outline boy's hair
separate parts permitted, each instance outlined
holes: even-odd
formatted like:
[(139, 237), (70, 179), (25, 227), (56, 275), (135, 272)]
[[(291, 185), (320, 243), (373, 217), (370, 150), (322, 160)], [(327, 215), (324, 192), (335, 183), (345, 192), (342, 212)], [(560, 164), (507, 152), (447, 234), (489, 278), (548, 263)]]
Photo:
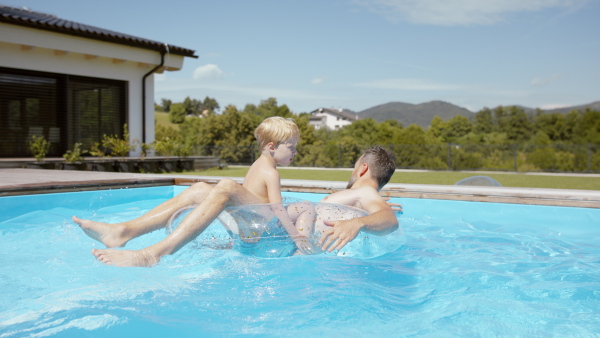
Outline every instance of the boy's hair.
[(254, 135), (258, 143), (259, 149), (262, 150), (269, 142), (273, 142), (275, 146), (288, 142), (298, 142), (300, 137), (299, 129), (292, 118), (285, 118), (277, 116), (266, 118), (256, 129)]
[(363, 163), (367, 163), (372, 174), (372, 175), (376, 180), (380, 189), (386, 184), (388, 183), (395, 171), (396, 167), (396, 159), (393, 153), (379, 146), (373, 146), (365, 151), (362, 160)]

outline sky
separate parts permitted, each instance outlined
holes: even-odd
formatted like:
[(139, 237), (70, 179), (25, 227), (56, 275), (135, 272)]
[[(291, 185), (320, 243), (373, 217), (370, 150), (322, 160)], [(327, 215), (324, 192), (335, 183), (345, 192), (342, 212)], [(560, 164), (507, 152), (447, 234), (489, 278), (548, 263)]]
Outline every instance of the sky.
[(155, 79), (155, 100), (158, 104), (164, 98), (180, 103), (187, 97), (202, 100), (207, 96), (216, 99), (222, 109), (231, 104), (242, 110), (248, 104), (258, 105), (263, 100), (274, 97), (280, 105), (285, 104), (295, 113), (310, 112), (320, 107), (349, 109), (357, 112), (389, 102), (418, 104), (440, 99), (476, 112), (485, 107), (513, 105), (547, 109), (586, 104), (600, 100), (600, 0), (209, 0), (102, 0), (0, 0), (0, 4), (15, 7), (26, 7), (32, 10), (55, 15), (60, 18), (195, 50), (198, 59), (186, 58), (182, 70), (157, 75)]

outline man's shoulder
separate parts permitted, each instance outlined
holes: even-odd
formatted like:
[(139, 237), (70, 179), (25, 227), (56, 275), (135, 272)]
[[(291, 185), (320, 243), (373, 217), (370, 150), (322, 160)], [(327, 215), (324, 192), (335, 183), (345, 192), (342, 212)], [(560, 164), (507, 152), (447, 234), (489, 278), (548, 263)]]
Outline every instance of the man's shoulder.
[(352, 193), (357, 195), (358, 196), (371, 198), (374, 196), (380, 196), (378, 191), (375, 188), (368, 186), (358, 188), (354, 189), (350, 189), (348, 190), (353, 192)]
[(356, 188), (341, 190), (333, 193), (327, 196), (323, 200), (323, 202), (341, 204), (349, 205), (353, 205), (360, 201), (367, 200), (371, 200), (381, 198), (377, 190), (371, 187), (359, 187), (361, 188)]

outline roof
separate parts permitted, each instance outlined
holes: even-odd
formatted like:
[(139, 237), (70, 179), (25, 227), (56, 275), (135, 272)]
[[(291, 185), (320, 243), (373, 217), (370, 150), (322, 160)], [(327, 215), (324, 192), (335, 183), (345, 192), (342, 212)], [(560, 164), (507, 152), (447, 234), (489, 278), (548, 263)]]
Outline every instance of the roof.
[[(75, 22), (58, 18), (54, 15), (37, 12), (24, 8), (16, 8), (0, 5), (0, 22), (65, 34), (102, 41), (136, 47), (161, 52), (165, 50), (165, 43), (138, 37)], [(197, 58), (194, 50), (176, 46), (168, 45), (169, 53), (188, 57)]]
[(311, 112), (311, 116), (312, 115), (325, 112), (334, 115), (346, 118), (352, 120), (358, 120), (359, 118), (358, 114), (350, 110), (344, 109), (323, 108), (319, 108)]

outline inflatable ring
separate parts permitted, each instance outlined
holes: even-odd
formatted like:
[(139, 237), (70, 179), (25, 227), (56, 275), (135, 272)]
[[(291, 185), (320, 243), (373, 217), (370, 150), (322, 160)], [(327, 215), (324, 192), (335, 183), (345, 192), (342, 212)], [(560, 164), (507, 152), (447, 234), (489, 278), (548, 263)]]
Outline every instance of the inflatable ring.
[[(368, 215), (365, 211), (348, 206), (326, 203), (321, 203), (295, 200), (287, 198), (280, 204), (262, 204), (227, 207), (218, 217), (195, 241), (199, 246), (210, 247), (214, 249), (233, 248), (246, 255), (265, 258), (286, 257), (300, 253), (292, 239), (273, 212), (274, 208), (284, 208), (295, 223), (296, 229), (310, 241), (315, 247), (319, 247), (318, 243), (325, 230), (329, 228), (323, 221), (347, 220)], [(315, 254), (369, 258), (379, 256), (397, 249), (406, 241), (402, 230), (399, 229), (387, 235), (381, 236), (360, 232), (357, 237), (342, 248), (331, 253), (318, 251)], [(167, 225), (167, 232), (174, 230), (190, 211), (197, 206), (193, 205), (182, 209), (173, 216)]]

